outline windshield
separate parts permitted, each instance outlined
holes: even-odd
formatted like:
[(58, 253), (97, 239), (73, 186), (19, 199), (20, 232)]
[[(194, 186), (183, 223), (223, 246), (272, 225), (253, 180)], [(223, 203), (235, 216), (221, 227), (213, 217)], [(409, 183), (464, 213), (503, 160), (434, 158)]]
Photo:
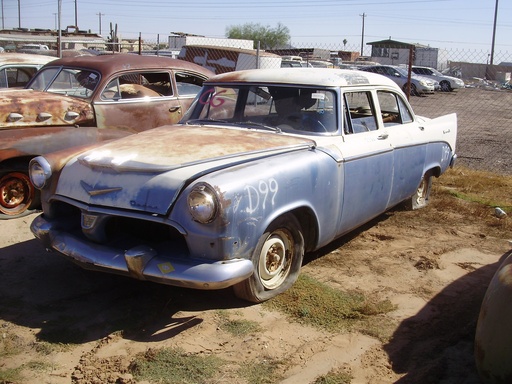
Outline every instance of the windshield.
[(82, 98), (90, 98), (99, 83), (100, 77), (99, 73), (93, 71), (73, 68), (49, 67), (39, 71), (31, 82), (27, 87), (36, 90), (62, 94)]
[(180, 122), (190, 124), (227, 124), (252, 129), (267, 129), (298, 134), (331, 134), (337, 132), (338, 123), (335, 92), (331, 90), (306, 87), (282, 86), (240, 85), (232, 86), (220, 85), (214, 86), (206, 85), (195, 99), (194, 103)]
[(407, 77), (408, 75), (408, 71), (404, 70), (403, 68), (395, 67), (395, 70), (401, 74), (403, 76)]

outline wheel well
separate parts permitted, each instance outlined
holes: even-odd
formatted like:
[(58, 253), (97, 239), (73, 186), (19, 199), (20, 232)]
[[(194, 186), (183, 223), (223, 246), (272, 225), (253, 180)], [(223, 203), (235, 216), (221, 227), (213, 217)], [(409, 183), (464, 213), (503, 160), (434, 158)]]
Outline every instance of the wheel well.
[(431, 168), (426, 170), (424, 173), (426, 176), (426, 174), (430, 174), (436, 178), (440, 176), (441, 172), (441, 171), (440, 167), (436, 167), (438, 166)]
[(301, 226), (303, 235), (304, 237), (305, 251), (309, 251), (313, 249), (317, 243), (318, 235), (318, 224), (314, 214), (309, 208), (305, 207), (301, 207), (296, 209), (291, 212), (298, 220)]
[(19, 171), (24, 171), (24, 172), (28, 171), (28, 167), (30, 160), (35, 156), (25, 156), (21, 157), (11, 158), (5, 160), (0, 163), (0, 172)]

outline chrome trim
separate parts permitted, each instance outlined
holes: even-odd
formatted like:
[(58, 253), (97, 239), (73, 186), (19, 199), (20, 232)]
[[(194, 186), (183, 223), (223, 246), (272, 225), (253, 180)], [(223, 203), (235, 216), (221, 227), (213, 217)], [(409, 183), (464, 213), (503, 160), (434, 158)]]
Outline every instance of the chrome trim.
[(145, 245), (140, 245), (127, 250), (91, 243), (79, 237), (60, 230), (58, 223), (53, 223), (45, 219), (43, 214), (34, 219), (30, 227), (32, 233), (44, 243), (47, 248), (56, 250), (85, 269), (109, 272), (168, 285), (207, 290), (227, 288), (246, 279), (252, 275), (254, 267), (251, 261), (247, 259), (237, 259), (217, 261), (190, 258), (185, 249), (174, 248), (167, 251), (159, 252)]

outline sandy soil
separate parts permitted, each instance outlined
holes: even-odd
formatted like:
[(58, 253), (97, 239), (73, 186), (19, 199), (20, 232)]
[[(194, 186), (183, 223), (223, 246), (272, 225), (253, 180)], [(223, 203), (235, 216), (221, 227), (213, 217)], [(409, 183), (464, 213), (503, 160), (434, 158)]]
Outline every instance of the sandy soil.
[[(245, 383), (235, 370), (243, 364), (268, 360), (279, 361), (280, 383), (309, 383), (333, 369), (343, 370), (353, 376), (352, 383), (478, 383), (473, 357), (473, 337), (480, 304), (488, 284), (500, 261), (512, 251), (509, 239), (492, 237), (478, 220), (460, 215), (456, 210), (448, 212), (436, 209), (435, 192), (430, 206), (420, 211), (410, 212), (398, 209), (386, 213), (356, 231), (314, 254), (307, 255), (302, 271), (336, 288), (347, 290), (358, 290), (378, 299), (390, 299), (397, 309), (383, 316), (383, 333), (390, 335), (384, 342), (356, 331), (331, 333), (291, 322), (285, 315), (268, 309), (263, 305), (248, 304), (235, 298), (229, 289), (214, 292), (188, 290), (137, 281), (122, 277), (83, 270), (56, 254), (46, 252), (30, 232), (29, 226), (36, 214), (0, 223), (0, 371), (24, 365), (25, 384), (104, 383), (136, 383), (126, 369), (136, 354), (152, 348), (179, 347), (192, 354), (203, 355), (213, 354), (229, 361), (215, 382)], [(247, 319), (259, 323), (261, 332), (249, 336), (235, 337), (219, 328), (219, 309), (234, 319)]]
[[(29, 232), (29, 224), (35, 215), (2, 222), (0, 258), (0, 327), (4, 343), (16, 346), (17, 353), (2, 358), (0, 369), (12, 368), (35, 361), (46, 361), (45, 370), (25, 368), (26, 384), (55, 383), (135, 383), (126, 370), (136, 353), (152, 348), (179, 346), (188, 352), (200, 355), (214, 354), (232, 363), (222, 374), (224, 382), (245, 382), (236, 375), (236, 367), (243, 363), (270, 359), (282, 361), (282, 383), (310, 383), (332, 369), (342, 369), (354, 376), (353, 383), (478, 383), (472, 352), (474, 330), (481, 300), (498, 263), (511, 250), (507, 239), (493, 238), (483, 233), (478, 223), (451, 212), (447, 215), (435, 211), (435, 201), (426, 210), (412, 212), (396, 210), (387, 213), (357, 231), (306, 259), (303, 272), (337, 288), (345, 290), (359, 290), (379, 299), (389, 298), (398, 308), (385, 315), (390, 339), (385, 343), (355, 331), (334, 334), (290, 322), (283, 314), (237, 300), (229, 289), (217, 292), (188, 290), (135, 281), (131, 279), (83, 270), (54, 253), (47, 253)], [(247, 319), (259, 323), (262, 331), (252, 336), (235, 337), (219, 328), (218, 312), (222, 308), (232, 319)], [(48, 342), (68, 344), (67, 348), (46, 350)]]

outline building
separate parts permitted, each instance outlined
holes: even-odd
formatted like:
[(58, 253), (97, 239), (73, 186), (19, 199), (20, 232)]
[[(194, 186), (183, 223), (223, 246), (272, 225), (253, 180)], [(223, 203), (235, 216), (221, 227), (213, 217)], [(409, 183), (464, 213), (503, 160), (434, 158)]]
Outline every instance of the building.
[(439, 49), (419, 44), (415, 44), (397, 41), (390, 39), (366, 43), (372, 46), (371, 60), (383, 65), (398, 65), (409, 64), (409, 57), (412, 56), (412, 64), (416, 65), (432, 67), (438, 69), (442, 69), (447, 66), (441, 62)]

